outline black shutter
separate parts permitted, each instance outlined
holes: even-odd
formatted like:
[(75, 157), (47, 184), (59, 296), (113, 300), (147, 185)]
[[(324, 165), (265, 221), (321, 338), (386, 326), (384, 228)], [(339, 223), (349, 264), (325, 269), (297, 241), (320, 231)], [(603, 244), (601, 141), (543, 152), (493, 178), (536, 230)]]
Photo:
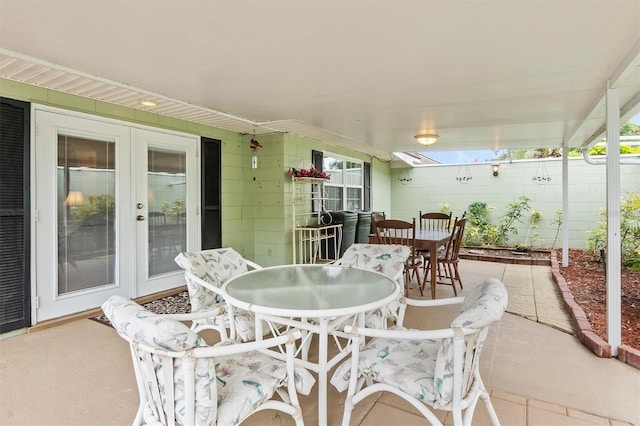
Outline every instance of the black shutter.
[(201, 245), (202, 249), (221, 248), (221, 141), (208, 138), (202, 136), (201, 141), (202, 198), (201, 203), (202, 207), (201, 224), (202, 231), (201, 238)]
[(323, 152), (321, 151), (312, 150), (312, 163), (314, 168), (319, 171), (323, 171)]
[[(315, 169), (319, 171), (323, 171), (323, 152), (321, 151), (312, 150), (312, 164)], [(320, 207), (319, 200), (312, 199), (312, 204), (311, 208), (313, 213), (320, 213)], [(312, 184), (312, 192), (315, 193), (318, 191), (317, 184)]]
[(371, 211), (371, 163), (364, 162), (363, 167), (364, 176), (363, 189), (363, 199), (364, 197), (363, 210), (366, 211)]
[(29, 238), (29, 150), (30, 108), (29, 103), (0, 98), (0, 273), (0, 333), (27, 327), (31, 325), (30, 311)]

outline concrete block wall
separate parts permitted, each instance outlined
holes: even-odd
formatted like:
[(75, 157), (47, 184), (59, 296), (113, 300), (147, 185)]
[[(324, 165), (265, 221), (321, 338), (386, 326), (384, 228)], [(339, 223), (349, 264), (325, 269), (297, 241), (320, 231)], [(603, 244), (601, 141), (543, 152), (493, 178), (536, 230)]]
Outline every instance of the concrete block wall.
[[(465, 172), (465, 166), (455, 165), (438, 165), (411, 169), (405, 168), (391, 169), (391, 214), (395, 217), (407, 220), (419, 216), (419, 211), (439, 211), (443, 204), (448, 204), (455, 216), (460, 216), (473, 201), (481, 201), (494, 208), (490, 218), (491, 223), (497, 224), (509, 204), (524, 195), (530, 198), (531, 209), (542, 213), (536, 229), (532, 229), (529, 235), (539, 234), (533, 245), (540, 247), (551, 247), (556, 236), (557, 226), (552, 222), (556, 219), (555, 210), (562, 207), (562, 159), (550, 159), (542, 162), (526, 160), (500, 164), (499, 176), (493, 177), (490, 163), (472, 164), (467, 166), (472, 179), (464, 185), (455, 179)], [(598, 213), (606, 207), (606, 169), (604, 165), (592, 165), (585, 162), (582, 157), (568, 159), (569, 208), (569, 246), (573, 248), (585, 248), (587, 231), (595, 228), (603, 219)], [(640, 164), (621, 166), (621, 198), (628, 192), (640, 192)], [(517, 223), (518, 234), (509, 238), (510, 244), (525, 243), (531, 210), (523, 217), (523, 223)], [(531, 180), (541, 168), (544, 163), (552, 181), (542, 185)], [(555, 244), (556, 249), (562, 245), (560, 233)]]

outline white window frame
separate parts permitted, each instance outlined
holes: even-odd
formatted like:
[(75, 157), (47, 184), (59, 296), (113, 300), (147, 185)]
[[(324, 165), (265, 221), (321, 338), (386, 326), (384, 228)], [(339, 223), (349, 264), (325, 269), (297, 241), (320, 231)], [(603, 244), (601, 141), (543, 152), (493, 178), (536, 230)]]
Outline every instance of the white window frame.
[[(324, 184), (326, 194), (329, 188), (341, 188), (342, 196), (342, 206), (338, 209), (328, 209), (329, 205), (331, 205), (331, 201), (327, 199), (325, 202), (325, 206), (329, 211), (336, 210), (362, 210), (364, 203), (364, 161), (362, 160), (337, 154), (329, 152), (323, 152), (323, 171), (331, 174), (333, 178)], [(358, 184), (348, 183), (346, 178), (345, 169), (343, 168), (341, 172), (336, 172), (325, 167), (328, 159), (335, 159), (343, 162), (343, 166), (347, 163), (354, 163), (360, 166), (360, 181)], [(348, 197), (347, 199), (348, 189), (358, 189), (360, 193), (359, 201), (357, 208), (348, 207)], [(334, 173), (342, 173), (342, 183), (336, 183), (333, 177)]]

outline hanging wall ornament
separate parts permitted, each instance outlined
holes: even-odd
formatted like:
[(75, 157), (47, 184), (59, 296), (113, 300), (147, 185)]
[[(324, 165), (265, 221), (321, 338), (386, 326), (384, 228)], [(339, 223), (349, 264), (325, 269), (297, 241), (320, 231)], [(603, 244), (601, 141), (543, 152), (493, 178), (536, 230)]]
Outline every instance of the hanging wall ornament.
[(465, 184), (469, 182), (472, 178), (471, 174), (470, 173), (469, 167), (465, 165), (466, 166), (460, 166), (457, 173), (456, 180), (460, 183)]
[(252, 157), (252, 168), (255, 169), (258, 167), (258, 159), (256, 154), (255, 153), (258, 149), (262, 147), (262, 146), (256, 138), (255, 136), (255, 132), (254, 130), (254, 134), (250, 142), (250, 147), (254, 154)]
[(545, 163), (544, 161), (539, 161), (536, 170), (535, 174), (532, 179), (536, 184), (543, 185), (549, 182), (551, 178)]
[(409, 184), (412, 180), (413, 179), (409, 176), (409, 172), (405, 169), (399, 176), (398, 178), (398, 182), (403, 185), (405, 185)]

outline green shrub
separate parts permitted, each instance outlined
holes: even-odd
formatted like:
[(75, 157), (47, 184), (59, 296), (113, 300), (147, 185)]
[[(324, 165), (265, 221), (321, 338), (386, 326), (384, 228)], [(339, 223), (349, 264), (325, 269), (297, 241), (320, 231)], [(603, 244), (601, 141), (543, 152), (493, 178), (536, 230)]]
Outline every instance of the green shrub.
[(517, 235), (517, 228), (514, 226), (515, 222), (522, 222), (522, 217), (525, 211), (529, 211), (531, 199), (526, 196), (521, 196), (518, 200), (509, 203), (505, 212), (501, 218), (498, 225), (493, 225), (490, 221), (490, 216), (494, 209), (483, 202), (477, 201), (470, 204), (467, 211), (467, 223), (463, 244), (474, 246), (504, 246), (508, 241), (510, 235)]
[[(623, 265), (628, 266), (634, 270), (640, 270), (640, 196), (636, 193), (628, 193), (628, 197), (621, 201), (620, 212), (621, 259)], [(594, 229), (587, 231), (587, 249), (599, 257), (600, 250), (606, 249), (607, 241), (607, 214), (606, 209), (602, 209), (598, 214), (604, 218), (604, 221), (598, 222), (598, 226)]]

